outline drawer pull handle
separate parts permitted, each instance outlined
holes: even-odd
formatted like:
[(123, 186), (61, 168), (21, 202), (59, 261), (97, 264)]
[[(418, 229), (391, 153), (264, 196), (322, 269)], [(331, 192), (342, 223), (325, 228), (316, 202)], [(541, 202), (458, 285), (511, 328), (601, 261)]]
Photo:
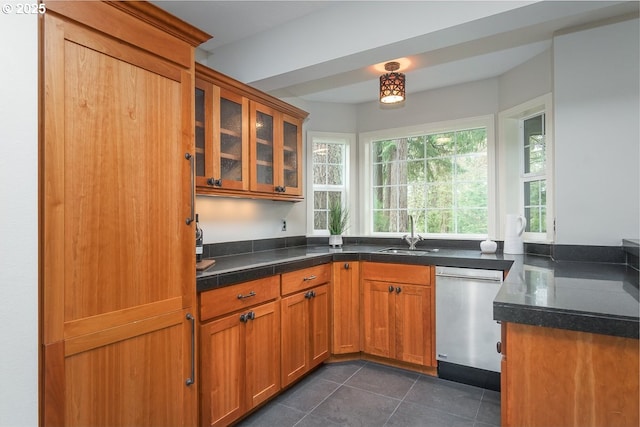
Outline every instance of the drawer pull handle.
[(314, 275), (312, 275), (308, 277), (305, 277), (304, 276), (303, 281), (309, 281), (314, 280), (318, 277)]
[(247, 295), (238, 294), (237, 297), (237, 299), (241, 300), (247, 298), (248, 298), (256, 296), (256, 293), (254, 291), (250, 291)]
[(502, 353), (502, 346), (500, 341), (499, 340), (496, 344), (496, 347), (497, 353)]

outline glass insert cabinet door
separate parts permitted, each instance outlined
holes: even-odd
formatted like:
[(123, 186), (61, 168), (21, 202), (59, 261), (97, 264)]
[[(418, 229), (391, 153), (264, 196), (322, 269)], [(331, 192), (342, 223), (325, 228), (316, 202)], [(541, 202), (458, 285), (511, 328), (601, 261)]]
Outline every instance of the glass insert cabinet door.
[(266, 106), (252, 102), (250, 106), (250, 125), (251, 139), (250, 137), (252, 170), (251, 177), (251, 190), (271, 193), (275, 192), (276, 182), (276, 152), (275, 148), (276, 134), (276, 111)]
[(302, 182), (301, 155), (302, 123), (299, 119), (283, 114), (282, 117), (282, 139), (283, 143), (281, 152), (282, 156), (282, 185), (287, 195), (302, 195)]
[(248, 99), (234, 93), (218, 87), (202, 79), (196, 79), (195, 98), (195, 141), (196, 163), (196, 185), (201, 188), (218, 189), (245, 190), (249, 188), (248, 173)]
[(214, 120), (214, 127), (217, 138), (213, 147), (219, 151), (213, 154), (219, 159), (219, 174), (222, 188), (245, 190), (249, 188), (248, 175), (248, 99), (224, 89), (220, 89), (217, 108), (219, 123)]

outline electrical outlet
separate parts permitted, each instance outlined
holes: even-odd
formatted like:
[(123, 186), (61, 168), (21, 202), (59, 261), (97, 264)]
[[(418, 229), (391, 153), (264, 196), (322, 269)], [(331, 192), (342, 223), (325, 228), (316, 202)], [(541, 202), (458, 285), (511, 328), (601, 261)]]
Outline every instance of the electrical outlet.
[(287, 229), (287, 225), (286, 220), (283, 219), (282, 222), (282, 226), (281, 231), (286, 231)]

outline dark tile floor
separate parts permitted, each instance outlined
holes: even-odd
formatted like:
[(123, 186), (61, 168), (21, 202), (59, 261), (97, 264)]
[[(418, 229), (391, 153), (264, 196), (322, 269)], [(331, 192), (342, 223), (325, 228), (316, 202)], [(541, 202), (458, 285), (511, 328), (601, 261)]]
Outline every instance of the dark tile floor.
[(365, 361), (351, 361), (324, 365), (278, 397), (241, 422), (238, 426), (263, 426), (267, 427), (306, 426), (371, 426), (487, 427), (500, 425), (500, 393)]

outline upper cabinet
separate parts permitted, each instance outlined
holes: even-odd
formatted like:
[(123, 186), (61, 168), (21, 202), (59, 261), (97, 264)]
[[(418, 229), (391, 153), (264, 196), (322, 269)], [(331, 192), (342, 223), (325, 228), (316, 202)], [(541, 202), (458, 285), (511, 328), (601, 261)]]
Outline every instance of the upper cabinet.
[(196, 190), (199, 195), (221, 195), (296, 201), (302, 200), (302, 123), (308, 113), (241, 83), (200, 64), (196, 64), (195, 113), (196, 163)]

